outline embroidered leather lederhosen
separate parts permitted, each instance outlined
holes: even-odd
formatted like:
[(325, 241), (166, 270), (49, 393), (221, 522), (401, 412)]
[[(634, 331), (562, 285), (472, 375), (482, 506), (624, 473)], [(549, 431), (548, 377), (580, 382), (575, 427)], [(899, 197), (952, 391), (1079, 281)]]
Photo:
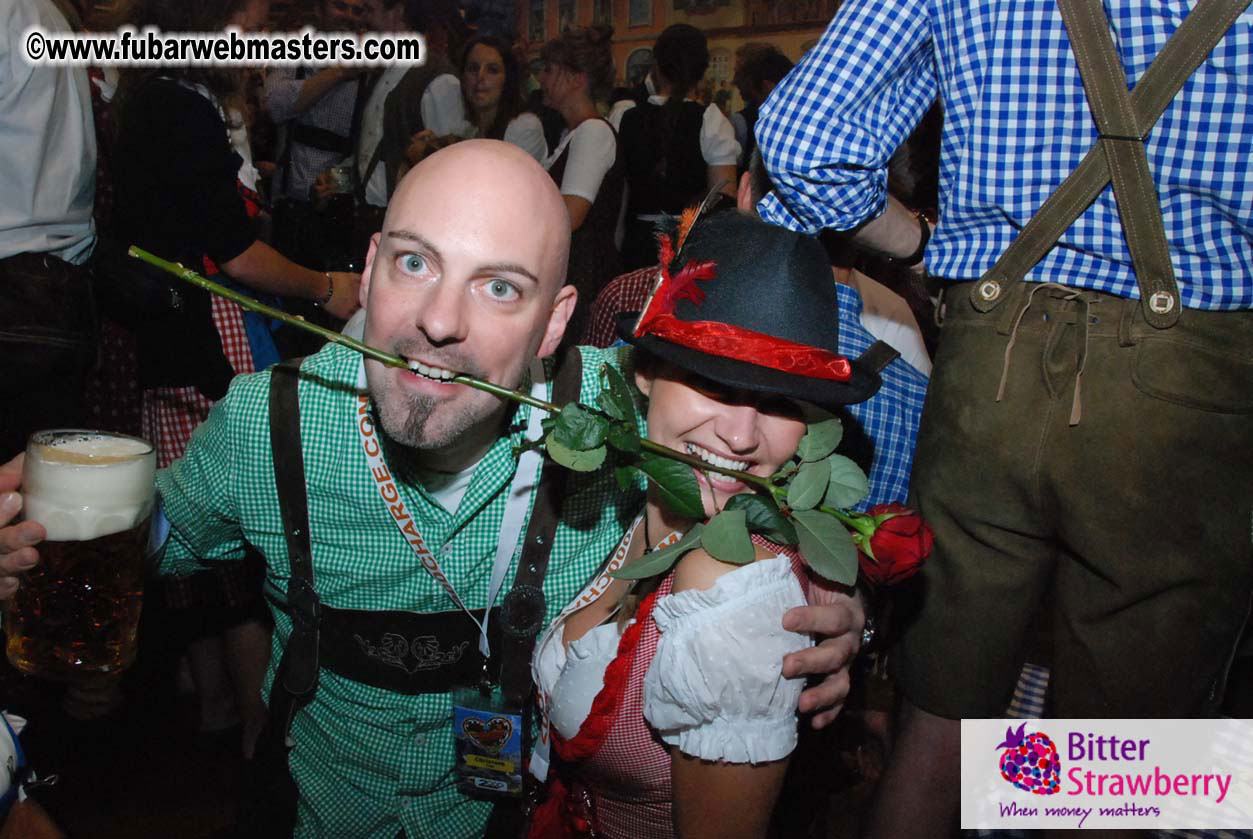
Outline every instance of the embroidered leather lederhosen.
[[(250, 774), (239, 826), (242, 836), (289, 836), (294, 826), (297, 791), (287, 763), (292, 718), (314, 696), (322, 667), (354, 681), (405, 694), (447, 692), (456, 687), (478, 685), (485, 663), (477, 648), (478, 630), (462, 611), (420, 613), (397, 610), (347, 610), (324, 605), (315, 591), (297, 395), (299, 359), (274, 366), (271, 371), (270, 432), (276, 483), (291, 569), (285, 607), (292, 619), (292, 630), (277, 667), (269, 701), (270, 721), (257, 746), (257, 756)], [(525, 708), (533, 692), (530, 671), (531, 651), (545, 616), (542, 590), (568, 471), (550, 467), (542, 470), (513, 586), (489, 621), (489, 642), (494, 654), (486, 663), (487, 672), (499, 681), (506, 701)], [(559, 404), (578, 399), (581, 382), (581, 358), (577, 350), (566, 357), (554, 380), (553, 397)], [(504, 801), (495, 805), (487, 836), (518, 836), (524, 816), (521, 802)], [(483, 609), (472, 612), (481, 622)]]

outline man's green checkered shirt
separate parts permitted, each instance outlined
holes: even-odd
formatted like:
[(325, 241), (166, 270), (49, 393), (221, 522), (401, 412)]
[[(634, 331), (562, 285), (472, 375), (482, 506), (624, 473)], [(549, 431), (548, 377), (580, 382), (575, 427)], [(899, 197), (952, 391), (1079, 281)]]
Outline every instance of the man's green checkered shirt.
[[(402, 827), (408, 839), (480, 837), (490, 806), (464, 797), (454, 787), (450, 696), (446, 694), (401, 695), (355, 682), (322, 670), (315, 700), (295, 716), (291, 769), (302, 793), (297, 836), (395, 838)], [(360, 355), (332, 344), (305, 361), (298, 389), (316, 591), (324, 604), (347, 609), (398, 609), (429, 613), (455, 609), (446, 593), (419, 564), (378, 495), (357, 435), (354, 418)], [(290, 572), (274, 479), (268, 427), (269, 373), (239, 376), (192, 439), (185, 457), (157, 476), (157, 482), (172, 529), (162, 566), (163, 573), (190, 573), (213, 561), (241, 559), (246, 541), (267, 557), (267, 587), (285, 593)], [(517, 464), (511, 448), (521, 441), (529, 408), (519, 408), (507, 433), (480, 462), (455, 514), (446, 513), (420, 486), (397, 483), (423, 537), (468, 608), (484, 607), (508, 490)], [(644, 501), (639, 491), (623, 494), (610, 474), (573, 474), (568, 485), (544, 586), (549, 620), (578, 593), (610, 551)], [(601, 386), (599, 368), (605, 361), (621, 369), (629, 364), (629, 351), (583, 349), (582, 403), (593, 405)], [(274, 609), (276, 628), (266, 692), (292, 625), (287, 613)]]

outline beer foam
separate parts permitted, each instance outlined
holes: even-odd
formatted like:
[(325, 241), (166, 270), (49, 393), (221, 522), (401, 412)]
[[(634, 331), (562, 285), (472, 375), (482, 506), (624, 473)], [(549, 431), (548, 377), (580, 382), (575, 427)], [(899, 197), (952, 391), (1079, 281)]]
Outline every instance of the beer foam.
[(25, 518), (40, 522), (46, 529), (48, 539), (54, 541), (87, 540), (127, 530), (137, 525), (151, 512), (155, 472), (155, 457), (149, 444), (135, 438), (84, 432), (52, 437), (45, 443), (37, 439), (29, 446), (24, 467), (22, 492)]
[(145, 441), (129, 437), (109, 436), (87, 433), (54, 439), (45, 444), (36, 444), (43, 459), (55, 462), (77, 463), (84, 465), (114, 463), (127, 460), (146, 454), (152, 447)]

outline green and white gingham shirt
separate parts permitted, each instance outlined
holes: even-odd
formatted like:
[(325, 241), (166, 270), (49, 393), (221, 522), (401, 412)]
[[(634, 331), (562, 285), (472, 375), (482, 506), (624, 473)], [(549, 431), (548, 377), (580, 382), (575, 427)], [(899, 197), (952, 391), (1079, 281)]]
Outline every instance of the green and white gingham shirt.
[[(481, 836), (490, 806), (459, 794), (454, 785), (450, 697), (446, 694), (401, 695), (352, 681), (323, 669), (315, 699), (294, 718), (291, 768), (301, 791), (298, 836), (395, 838), (402, 827), (409, 839)], [(324, 603), (344, 609), (399, 609), (430, 613), (455, 609), (447, 594), (420, 565), (377, 494), (354, 424), (359, 355), (336, 345), (329, 345), (304, 363), (298, 388), (316, 590)], [(241, 559), (245, 540), (267, 556), (267, 585), (285, 593), (290, 572), (273, 474), (268, 425), (269, 374), (240, 375), (193, 436), (185, 457), (158, 475), (157, 483), (172, 530), (162, 564), (162, 573), (191, 573), (214, 561)], [(455, 514), (446, 513), (421, 486), (396, 483), (423, 537), (469, 608), (484, 607), (508, 489), (517, 464), (511, 448), (521, 441), (529, 409), (519, 408), (507, 433), (483, 458)], [(642, 492), (622, 493), (610, 474), (571, 474), (544, 586), (549, 620), (578, 593), (611, 550), (643, 503)], [(606, 361), (621, 369), (629, 365), (629, 351), (583, 349), (584, 369), (580, 401), (592, 405), (602, 386), (598, 370)], [(266, 692), (292, 625), (287, 613), (275, 609), (276, 629)], [(516, 571), (516, 552), (506, 581)]]

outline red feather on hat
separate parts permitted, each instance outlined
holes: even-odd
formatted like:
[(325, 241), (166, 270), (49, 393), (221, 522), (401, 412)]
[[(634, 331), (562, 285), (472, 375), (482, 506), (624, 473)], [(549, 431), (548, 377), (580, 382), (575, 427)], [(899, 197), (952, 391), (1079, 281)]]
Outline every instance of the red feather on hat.
[(716, 264), (712, 261), (693, 261), (684, 266), (677, 274), (671, 276), (664, 263), (661, 272), (661, 279), (635, 329), (636, 336), (646, 333), (650, 324), (660, 316), (673, 314), (678, 302), (685, 299), (699, 306), (705, 300), (705, 292), (696, 285), (697, 281), (716, 279)]

